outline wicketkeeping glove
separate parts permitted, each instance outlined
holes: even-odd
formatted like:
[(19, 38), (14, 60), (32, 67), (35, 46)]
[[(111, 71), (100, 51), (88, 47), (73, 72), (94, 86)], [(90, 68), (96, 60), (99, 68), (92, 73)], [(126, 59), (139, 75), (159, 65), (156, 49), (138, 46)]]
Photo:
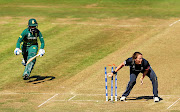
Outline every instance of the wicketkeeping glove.
[(19, 55), (22, 51), (18, 48), (17, 47), (14, 51), (15, 56), (16, 55)]
[(41, 57), (45, 54), (45, 50), (44, 49), (40, 49), (38, 53), (40, 56)]

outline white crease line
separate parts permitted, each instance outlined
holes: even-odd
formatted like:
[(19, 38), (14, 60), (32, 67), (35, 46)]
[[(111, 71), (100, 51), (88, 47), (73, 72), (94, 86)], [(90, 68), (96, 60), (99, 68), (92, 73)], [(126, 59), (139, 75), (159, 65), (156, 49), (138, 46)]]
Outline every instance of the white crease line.
[[(53, 94), (64, 95), (79, 95), (92, 96), (96, 96), (101, 95), (99, 96), (103, 95), (102, 96), (106, 94), (78, 94), (64, 93), (9, 93), (3, 92), (5, 93), (1, 92), (0, 95), (15, 95), (20, 94), (24, 95), (22, 94), (28, 95), (26, 94), (33, 95), (38, 95), (45, 94), (49, 95)], [(134, 95), (129, 97), (133, 97), (144, 96), (151, 96), (153, 95), (149, 95), (145, 94), (147, 95), (143, 94), (132, 94)], [(171, 96), (180, 97), (180, 95), (159, 95), (160, 97), (163, 96)], [(121, 92), (121, 94), (122, 94), (122, 93)]]
[[(79, 102), (100, 102), (100, 101), (104, 101), (104, 100), (70, 100), (71, 102), (76, 102), (76, 101), (79, 101)], [(66, 102), (67, 100), (52, 100), (52, 101), (60, 101), (60, 102)], [(68, 100), (69, 101), (69, 100)]]
[(171, 96), (180, 97), (180, 95), (159, 95), (160, 97), (163, 96)]
[(20, 95), (25, 94), (27, 95), (28, 94), (32, 95), (30, 94), (46, 94), (50, 95), (51, 94), (56, 94), (54, 93), (0, 93), (0, 95), (9, 95), (22, 94)]
[(95, 24), (81, 23), (51, 23), (53, 24), (57, 25), (55, 24), (66, 25), (72, 25), (70, 24), (79, 25), (85, 25), (98, 26), (108, 26), (121, 27), (145, 27), (150, 26), (155, 27), (158, 25), (119, 25), (105, 24)]
[(69, 99), (67, 100), (69, 101), (73, 99), (73, 98), (77, 96), (75, 95)]
[(60, 101), (65, 102), (67, 100), (50, 100), (53, 101)]
[(77, 101), (84, 102), (82, 101), (87, 102), (85, 101), (90, 102), (95, 102), (104, 101), (102, 100), (70, 100), (76, 102)]
[[(141, 102), (148, 102), (146, 101), (123, 101), (126, 102), (136, 102), (134, 103)], [(121, 102), (123, 102), (122, 100)]]
[(55, 95), (47, 100), (43, 103), (38, 106), (39, 107), (40, 107), (46, 103), (53, 98), (59, 94), (55, 94)]
[(0, 93), (0, 95), (4, 95), (11, 94), (9, 95), (13, 94), (11, 95), (20, 94), (22, 93)]
[(77, 95), (81, 95), (92, 96), (104, 95), (106, 94), (75, 94)]
[(180, 100), (180, 98), (171, 105), (166, 109), (169, 109), (170, 108)]
[(180, 21), (180, 20), (178, 20), (169, 25), (170, 27)]
[[(1, 92), (0, 95), (16, 95), (20, 94), (24, 95), (22, 94), (28, 95), (26, 94), (33, 95), (39, 95), (43, 94), (47, 95), (45, 94), (49, 95), (53, 94), (64, 95), (78, 95), (91, 96), (96, 96), (101, 95), (99, 96), (103, 95), (102, 96), (106, 94), (78, 94), (64, 93), (9, 93), (3, 92), (5, 93)], [(138, 94), (133, 94), (133, 96), (129, 96), (129, 97), (133, 97), (144, 96), (152, 96), (152, 95)], [(180, 95), (159, 95), (160, 97), (163, 96), (169, 96), (180, 97)]]

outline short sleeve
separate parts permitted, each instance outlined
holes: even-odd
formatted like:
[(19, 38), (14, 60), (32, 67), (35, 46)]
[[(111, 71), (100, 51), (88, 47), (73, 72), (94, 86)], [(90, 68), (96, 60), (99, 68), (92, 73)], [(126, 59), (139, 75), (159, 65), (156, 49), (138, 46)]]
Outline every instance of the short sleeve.
[(42, 35), (40, 31), (39, 32), (39, 40), (40, 38), (41, 45), (40, 49), (44, 49), (45, 43)]
[(130, 66), (132, 63), (132, 58), (128, 58), (128, 59), (124, 61), (125, 66)]
[(148, 61), (144, 59), (144, 69), (147, 70), (150, 68), (150, 65)]
[(22, 43), (23, 41), (23, 40), (26, 34), (26, 28), (21, 34), (18, 39), (18, 40), (16, 44), (16, 48), (20, 48), (21, 41)]

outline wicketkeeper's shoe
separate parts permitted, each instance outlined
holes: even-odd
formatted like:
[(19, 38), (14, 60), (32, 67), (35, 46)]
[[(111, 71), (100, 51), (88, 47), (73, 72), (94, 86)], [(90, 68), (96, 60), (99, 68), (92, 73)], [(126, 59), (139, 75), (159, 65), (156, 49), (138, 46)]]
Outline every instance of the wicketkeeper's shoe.
[(23, 78), (24, 80), (28, 80), (29, 78), (28, 74), (25, 74)]
[(125, 101), (126, 99), (125, 95), (124, 97), (123, 95), (120, 99), (120, 101)]
[(154, 97), (154, 102), (159, 102), (159, 97)]

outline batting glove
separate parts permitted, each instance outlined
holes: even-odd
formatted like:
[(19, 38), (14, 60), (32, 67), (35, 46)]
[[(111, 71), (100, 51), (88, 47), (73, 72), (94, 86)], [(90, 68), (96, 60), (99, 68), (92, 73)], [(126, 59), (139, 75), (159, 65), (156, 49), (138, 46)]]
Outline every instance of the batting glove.
[(41, 57), (45, 54), (45, 50), (44, 49), (40, 49), (38, 53), (40, 56)]
[(22, 51), (18, 48), (17, 47), (14, 51), (15, 56), (16, 55), (19, 55)]

